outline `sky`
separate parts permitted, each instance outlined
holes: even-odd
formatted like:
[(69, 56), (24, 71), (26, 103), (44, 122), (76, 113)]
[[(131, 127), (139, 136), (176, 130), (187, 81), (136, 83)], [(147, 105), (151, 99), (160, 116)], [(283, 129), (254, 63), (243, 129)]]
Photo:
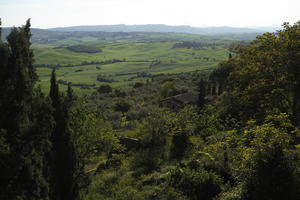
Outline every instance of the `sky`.
[(0, 0), (0, 16), (3, 26), (21, 26), (29, 17), (33, 28), (47, 28), (71, 26), (86, 25), (101, 25), (124, 24), (156, 24), (179, 25), (188, 25), (196, 27), (207, 26), (257, 27), (258, 26), (279, 26), (284, 22), (289, 22), (292, 24), (300, 20), (300, 0)]

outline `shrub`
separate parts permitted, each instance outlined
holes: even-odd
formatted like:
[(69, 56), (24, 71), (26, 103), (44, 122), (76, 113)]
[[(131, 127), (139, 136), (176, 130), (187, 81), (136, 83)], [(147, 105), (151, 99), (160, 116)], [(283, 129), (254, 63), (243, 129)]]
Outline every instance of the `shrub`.
[(135, 88), (139, 88), (143, 86), (145, 84), (142, 82), (136, 82), (133, 87)]
[(156, 110), (149, 115), (143, 122), (142, 126), (140, 127), (139, 134), (141, 142), (142, 148), (139, 152), (137, 152), (133, 161), (132, 165), (133, 169), (142, 168), (143, 172), (148, 173), (158, 168), (162, 162), (165, 157), (165, 148), (167, 140), (168, 134), (170, 132), (171, 124), (169, 120), (172, 114), (165, 111), (160, 110)]
[(175, 170), (171, 171), (170, 184), (172, 186), (178, 189), (192, 200), (196, 200), (201, 199), (209, 200), (215, 198), (221, 191), (221, 187), (223, 183), (221, 178), (216, 174), (214, 172), (203, 170), (205, 169), (192, 170), (188, 168), (184, 167), (186, 168), (177, 167)]
[(262, 152), (258, 152), (252, 159), (249, 164), (249, 168), (246, 171), (245, 180), (243, 186), (243, 199), (255, 200), (264, 199), (287, 199), (285, 200), (299, 199), (300, 197), (299, 188), (297, 192), (297, 177), (286, 152), (285, 154), (280, 146), (274, 146)]
[(125, 100), (123, 99), (119, 101), (115, 104), (114, 108), (116, 112), (117, 111), (124, 113), (123, 114), (127, 112), (128, 112), (129, 108), (130, 110), (130, 104)]
[(111, 93), (112, 91), (112, 87), (109, 85), (102, 85), (98, 88), (98, 92), (101, 94), (107, 93)]
[(116, 90), (114, 92), (116, 97), (122, 97), (123, 98), (127, 95), (125, 91), (122, 91), (118, 89), (114, 89)]

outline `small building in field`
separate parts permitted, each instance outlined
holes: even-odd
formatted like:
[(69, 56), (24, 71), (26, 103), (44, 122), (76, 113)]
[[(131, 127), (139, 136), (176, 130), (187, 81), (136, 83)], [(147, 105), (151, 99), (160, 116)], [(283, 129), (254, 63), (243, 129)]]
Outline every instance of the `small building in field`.
[[(159, 106), (162, 107), (166, 107), (171, 109), (175, 111), (182, 109), (184, 106), (189, 105), (197, 105), (198, 99), (199, 96), (197, 92), (188, 92), (186, 93), (185, 93), (169, 97), (163, 99), (159, 102)], [(205, 96), (205, 100), (206, 102), (210, 102), (214, 101), (217, 97), (216, 95), (212, 95), (210, 94)]]

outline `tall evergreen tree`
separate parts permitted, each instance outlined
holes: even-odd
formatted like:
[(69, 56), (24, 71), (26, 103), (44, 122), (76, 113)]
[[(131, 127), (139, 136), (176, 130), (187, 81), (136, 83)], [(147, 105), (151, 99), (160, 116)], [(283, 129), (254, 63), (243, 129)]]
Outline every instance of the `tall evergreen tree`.
[(48, 170), (45, 160), (45, 155), (49, 152), (51, 144), (49, 141), (49, 134), (52, 128), (51, 106), (47, 103), (47, 99), (43, 96), (39, 89), (34, 89), (34, 85), (37, 80), (37, 76), (33, 64), (33, 53), (30, 47), (30, 20), (28, 20), (25, 26), (18, 28), (13, 28), (7, 39), (7, 43), (0, 43), (0, 91), (1, 95), (0, 102), (0, 141), (4, 147), (1, 151), (0, 164), (0, 199), (49, 199)]
[(52, 101), (52, 105), (55, 109), (56, 107), (56, 112), (58, 112), (57, 109), (61, 103), (60, 100), (59, 93), (59, 89), (56, 79), (55, 67), (52, 71), (51, 76), (51, 78), (50, 83), (51, 81), (50, 91), (49, 95)]
[(198, 84), (198, 99), (197, 104), (199, 108), (203, 108), (203, 107), (205, 104), (206, 88), (206, 84), (203, 78), (201, 78)]
[(58, 85), (56, 79), (55, 69), (53, 69), (51, 79), (50, 95), (54, 111), (54, 117), (56, 124), (52, 134), (52, 141), (53, 145), (52, 152), (52, 159), (51, 163), (52, 169), (52, 193), (52, 199), (59, 200), (75, 200), (79, 198), (79, 190), (76, 177), (75, 176), (78, 162), (77, 158), (76, 151), (73, 141), (72, 134), (73, 129), (69, 126), (70, 116), (70, 110), (74, 101), (75, 101), (75, 97), (70, 86), (68, 86), (67, 95), (66, 97), (60, 95)]
[(52, 131), (51, 139), (52, 145), (52, 149), (49, 160), (49, 164), (51, 167), (51, 188), (50, 186), (51, 192), (51, 199), (59, 199), (59, 191), (61, 187), (60, 174), (59, 167), (60, 159), (59, 161), (60, 155), (61, 149), (60, 149), (62, 145), (60, 144), (61, 142), (60, 133), (62, 130), (61, 126), (63, 118), (61, 111), (61, 101), (60, 97), (58, 83), (57, 85), (56, 78), (55, 69), (53, 69), (51, 76), (51, 83), (49, 96), (50, 96), (52, 103), (52, 107), (54, 108), (53, 117), (55, 122), (55, 126), (53, 130)]
[(65, 181), (66, 186), (65, 186), (63, 195), (63, 199), (75, 200), (80, 199), (79, 189), (80, 191), (79, 180), (80, 182), (78, 175), (83, 168), (81, 168), (79, 157), (77, 151), (75, 143), (76, 137), (73, 132), (76, 131), (72, 126), (73, 117), (71, 111), (77, 99), (72, 89), (70, 84), (68, 84), (67, 93), (64, 99), (63, 104), (63, 110), (65, 122), (65, 131), (63, 136), (63, 140), (65, 141), (64, 151), (65, 161)]

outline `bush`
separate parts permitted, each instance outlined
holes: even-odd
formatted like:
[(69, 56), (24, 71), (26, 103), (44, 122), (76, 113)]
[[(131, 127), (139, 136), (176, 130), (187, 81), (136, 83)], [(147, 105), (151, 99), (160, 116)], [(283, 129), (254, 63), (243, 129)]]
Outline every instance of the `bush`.
[(184, 168), (178, 167), (175, 170), (171, 171), (170, 185), (178, 189), (192, 200), (204, 199), (207, 200), (214, 199), (221, 191), (221, 187), (223, 183), (222, 179), (216, 174), (214, 172), (203, 170), (205, 169), (192, 170), (188, 168)]
[(181, 91), (175, 86), (175, 82), (171, 81), (168, 81), (166, 82), (161, 85), (160, 91), (160, 95), (163, 99), (164, 98), (180, 94), (183, 91)]
[(243, 185), (243, 199), (255, 200), (264, 199), (282, 199), (291, 200), (300, 198), (300, 192), (297, 185), (297, 177), (289, 159), (286, 154), (280, 146), (274, 146), (262, 152), (258, 152), (253, 158), (249, 164), (249, 169), (246, 169), (245, 181)]
[(141, 108), (138, 112), (138, 117), (136, 118), (140, 120), (146, 117), (147, 115), (148, 117), (149, 111), (149, 110), (145, 108)]
[(127, 112), (128, 112), (129, 108), (130, 110), (130, 104), (125, 100), (123, 99), (119, 101), (115, 104), (114, 108), (116, 112), (117, 111), (124, 113), (123, 114)]
[(138, 112), (136, 111), (132, 111), (134, 110), (130, 111), (127, 113), (127, 120), (137, 120), (138, 118)]
[(169, 119), (172, 115), (166, 111), (156, 110), (149, 115), (143, 122), (143, 124), (140, 128), (139, 132), (142, 148), (139, 152), (137, 152), (133, 161), (132, 166), (134, 169), (141, 168), (143, 172), (148, 173), (158, 168), (162, 162), (165, 157), (165, 148), (167, 140), (168, 134), (171, 128), (171, 123)]
[(112, 87), (109, 85), (102, 85), (98, 88), (98, 92), (101, 94), (107, 93), (111, 93), (112, 91)]
[(123, 98), (127, 95), (125, 91), (122, 91), (118, 89), (114, 89), (116, 90), (114, 92), (116, 97), (122, 97)]
[(141, 82), (136, 82), (133, 87), (135, 88), (139, 88), (143, 86), (145, 84)]

